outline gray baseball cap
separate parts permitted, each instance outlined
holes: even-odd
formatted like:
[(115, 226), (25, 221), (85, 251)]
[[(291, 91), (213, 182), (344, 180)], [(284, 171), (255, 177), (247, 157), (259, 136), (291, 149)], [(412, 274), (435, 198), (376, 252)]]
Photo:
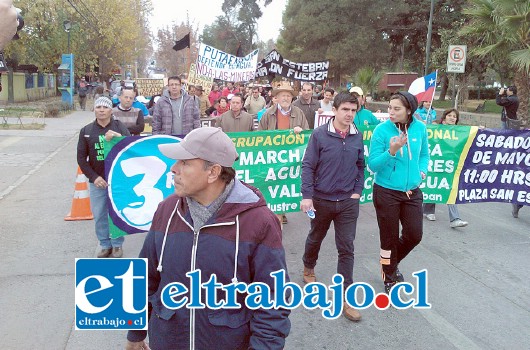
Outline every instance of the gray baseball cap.
[(162, 144), (158, 146), (162, 154), (169, 158), (177, 160), (202, 159), (226, 167), (232, 167), (234, 162), (238, 157), (234, 143), (221, 129), (213, 127), (202, 127), (193, 130), (179, 143)]

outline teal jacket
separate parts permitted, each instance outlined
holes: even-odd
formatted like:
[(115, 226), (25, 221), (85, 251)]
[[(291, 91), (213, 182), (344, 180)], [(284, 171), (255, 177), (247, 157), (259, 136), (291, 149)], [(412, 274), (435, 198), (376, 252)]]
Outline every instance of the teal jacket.
[(408, 128), (408, 143), (402, 147), (403, 152), (399, 151), (393, 157), (389, 152), (391, 138), (399, 135), (400, 131), (392, 121), (388, 120), (378, 125), (375, 129), (372, 136), (368, 164), (370, 170), (375, 173), (374, 178), (374, 182), (383, 187), (390, 189), (405, 192), (416, 188), (422, 183), (421, 173), (427, 174), (430, 155), (429, 154), (427, 132), (425, 124), (413, 118), (413, 121)]
[(375, 117), (374, 114), (363, 106), (362, 106), (360, 110), (359, 111), (358, 110), (354, 119), (354, 124), (358, 127), (366, 126), (371, 125), (378, 125), (381, 121)]
[(436, 111), (432, 108), (429, 110), (423, 107), (420, 107), (415, 111), (414, 116), (422, 120), (427, 124), (431, 124), (436, 121), (437, 115), (436, 116)]

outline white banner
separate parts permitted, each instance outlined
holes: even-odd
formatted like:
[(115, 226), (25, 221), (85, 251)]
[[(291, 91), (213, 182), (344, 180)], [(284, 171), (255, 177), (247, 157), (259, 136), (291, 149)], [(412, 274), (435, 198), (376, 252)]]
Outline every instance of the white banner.
[(196, 66), (193, 62), (190, 66), (190, 68), (187, 81), (188, 85), (201, 86), (203, 87), (204, 91), (203, 93), (207, 95), (209, 94), (212, 88), (214, 81), (212, 78), (200, 75), (198, 75), (196, 70)]
[(208, 45), (201, 43), (196, 63), (196, 68), (197, 74), (215, 79), (234, 82), (246, 82), (254, 79), (257, 65), (258, 51), (257, 49), (244, 57), (239, 57), (226, 53)]

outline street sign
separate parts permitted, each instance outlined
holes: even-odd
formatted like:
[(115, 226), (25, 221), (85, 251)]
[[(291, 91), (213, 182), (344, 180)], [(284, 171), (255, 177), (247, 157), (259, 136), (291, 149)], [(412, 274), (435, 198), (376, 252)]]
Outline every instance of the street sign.
[(467, 45), (449, 45), (448, 51), (447, 66), (447, 73), (464, 73), (465, 71)]

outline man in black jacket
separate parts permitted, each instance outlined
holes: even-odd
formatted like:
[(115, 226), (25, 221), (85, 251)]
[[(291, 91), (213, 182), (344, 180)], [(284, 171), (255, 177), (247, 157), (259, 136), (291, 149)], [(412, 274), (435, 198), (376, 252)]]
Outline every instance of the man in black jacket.
[(122, 245), (125, 237), (121, 237), (114, 239), (110, 238), (108, 218), (108, 194), (107, 190), (108, 184), (105, 177), (104, 158), (104, 152), (103, 148), (104, 140), (110, 141), (113, 137), (126, 136), (130, 136), (130, 133), (125, 125), (121, 121), (112, 119), (112, 101), (106, 97), (100, 97), (94, 102), (95, 114), (95, 120), (81, 129), (78, 142), (77, 151), (77, 161), (80, 168), (83, 173), (89, 180), (91, 210), (94, 216), (96, 235), (102, 248), (96, 257), (103, 258), (110, 256), (114, 258), (119, 258), (123, 256)]
[[(327, 123), (315, 129), (310, 138), (302, 163), (302, 183), (301, 190), (303, 197), (301, 208), (302, 212), (314, 211), (315, 217), (311, 219), (310, 230), (305, 243), (303, 279), (305, 283), (311, 283), (316, 281), (314, 269), (316, 265), (321, 245), (332, 222), (334, 223), (335, 239), (338, 255), (337, 273), (344, 277), (344, 290), (353, 283), (354, 251), (354, 243), (360, 200), (364, 186), (364, 171), (365, 165), (363, 140), (353, 121), (359, 106), (359, 100), (347, 93), (340, 93), (334, 100), (333, 107), (334, 117)], [(357, 310), (346, 304), (342, 314), (351, 321), (359, 321), (362, 317)]]
[(503, 130), (508, 128), (507, 119), (517, 120), (517, 112), (519, 105), (519, 101), (517, 95), (517, 90), (516, 86), (511, 86), (506, 89), (501, 88), (496, 98), (497, 105), (502, 106), (503, 110), (501, 116), (502, 126)]

